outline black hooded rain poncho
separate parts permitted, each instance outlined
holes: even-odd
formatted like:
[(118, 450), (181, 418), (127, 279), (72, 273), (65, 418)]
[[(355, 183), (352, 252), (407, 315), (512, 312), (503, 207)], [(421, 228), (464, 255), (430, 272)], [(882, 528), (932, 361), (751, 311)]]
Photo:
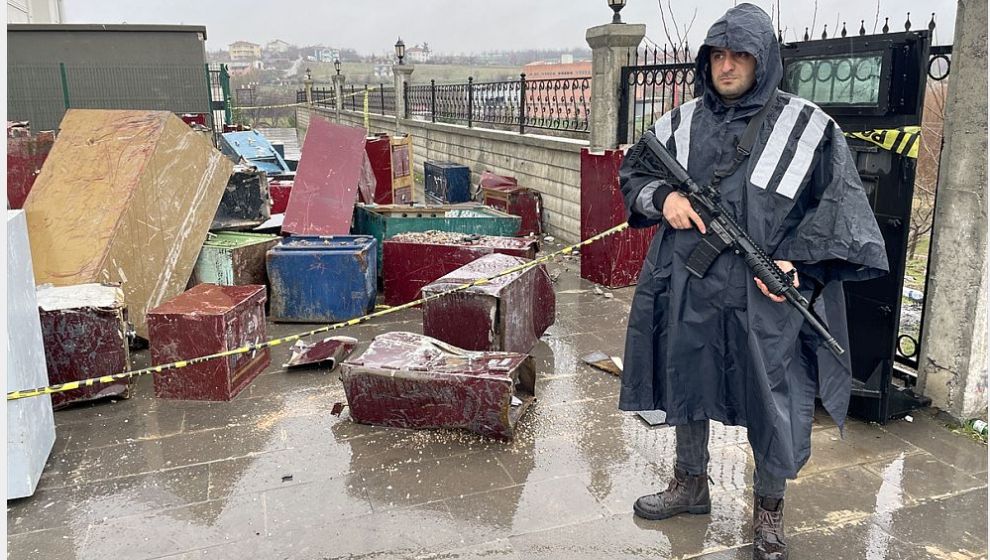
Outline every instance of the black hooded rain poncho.
[[(620, 181), (632, 228), (660, 224), (641, 271), (630, 314), (619, 408), (623, 410), (664, 410), (671, 425), (706, 419), (747, 427), (752, 450), (770, 474), (793, 479), (810, 456), (810, 433), (816, 394), (839, 426), (843, 425), (851, 389), (851, 368), (848, 353), (837, 360), (789, 304), (772, 302), (760, 292), (742, 258), (728, 251), (717, 258), (705, 278), (693, 278), (683, 264), (701, 237), (696, 229), (676, 230), (666, 224), (652, 200), (654, 192), (673, 190), (662, 167), (646, 158), (627, 158), (620, 170)], [(741, 3), (712, 26), (696, 58), (696, 98), (666, 113), (652, 128), (697, 183), (710, 184), (716, 167), (727, 168), (747, 123), (767, 102), (770, 106), (749, 159), (719, 185), (722, 201), (734, 218), (773, 259), (793, 261), (799, 273), (800, 289), (843, 347), (849, 348), (842, 282), (875, 278), (888, 270), (885, 246), (843, 134), (834, 121), (814, 104), (776, 89), (783, 72), (777, 40), (769, 16), (754, 5)], [(710, 84), (709, 51), (714, 47), (748, 52), (757, 58), (756, 85), (732, 105), (725, 104)]]

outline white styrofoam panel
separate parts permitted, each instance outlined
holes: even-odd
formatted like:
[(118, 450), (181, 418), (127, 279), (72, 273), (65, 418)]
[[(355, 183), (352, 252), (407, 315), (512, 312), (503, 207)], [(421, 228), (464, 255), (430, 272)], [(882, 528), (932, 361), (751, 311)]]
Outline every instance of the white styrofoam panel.
[[(47, 371), (25, 215), (22, 210), (7, 211), (7, 331), (8, 341), (5, 374), (7, 391), (24, 390), (48, 385)], [(7, 401), (7, 498), (12, 499), (33, 495), (55, 440), (54, 420), (50, 396), (44, 396)]]

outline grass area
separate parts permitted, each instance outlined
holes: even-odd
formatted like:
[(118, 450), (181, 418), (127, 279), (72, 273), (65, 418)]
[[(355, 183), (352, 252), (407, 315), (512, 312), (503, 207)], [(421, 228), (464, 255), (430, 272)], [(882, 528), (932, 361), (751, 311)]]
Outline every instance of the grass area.
[(930, 240), (930, 234), (920, 238), (915, 256), (907, 261), (905, 271), (905, 286), (920, 291), (924, 290), (925, 279), (927, 271)]
[[(515, 66), (479, 66), (457, 65), (415, 64), (411, 84), (428, 83), (432, 79), (440, 83), (466, 83), (469, 76), (478, 81), (497, 81), (518, 79), (522, 68)], [(390, 86), (393, 82), (391, 77), (382, 78), (374, 75), (374, 65), (369, 63), (341, 63), (341, 74), (346, 76), (346, 84), (384, 83)], [(302, 63), (298, 78), (301, 85), (306, 67), (312, 70), (313, 80), (318, 84), (330, 84), (335, 71), (332, 63), (310, 62)]]
[(951, 431), (956, 434), (987, 444), (987, 436), (984, 435), (974, 430), (969, 426), (964, 424), (964, 425), (953, 428)]

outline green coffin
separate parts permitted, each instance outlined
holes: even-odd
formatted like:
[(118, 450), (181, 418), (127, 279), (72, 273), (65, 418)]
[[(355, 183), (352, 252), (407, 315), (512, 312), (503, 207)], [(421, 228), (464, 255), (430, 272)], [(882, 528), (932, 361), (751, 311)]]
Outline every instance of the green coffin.
[(275, 235), (237, 232), (211, 233), (201, 249), (189, 285), (204, 283), (231, 285), (267, 284), (266, 263), (266, 252), (278, 243), (279, 236)]

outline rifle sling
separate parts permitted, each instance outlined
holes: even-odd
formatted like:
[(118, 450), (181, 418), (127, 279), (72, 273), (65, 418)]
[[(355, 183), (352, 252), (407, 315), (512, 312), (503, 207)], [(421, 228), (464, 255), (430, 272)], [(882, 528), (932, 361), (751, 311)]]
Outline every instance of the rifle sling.
[(728, 167), (721, 169), (715, 168), (712, 186), (717, 186), (721, 180), (734, 174), (750, 154), (771, 106), (776, 99), (776, 95), (773, 99), (768, 100), (757, 114), (749, 121), (743, 134), (739, 139), (736, 145), (736, 153)]

